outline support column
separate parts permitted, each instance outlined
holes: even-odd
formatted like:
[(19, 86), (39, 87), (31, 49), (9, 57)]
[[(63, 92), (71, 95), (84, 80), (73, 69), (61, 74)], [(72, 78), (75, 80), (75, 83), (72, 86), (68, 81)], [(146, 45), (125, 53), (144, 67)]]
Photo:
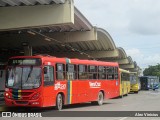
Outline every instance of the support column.
[(32, 56), (32, 47), (30, 46), (24, 46), (24, 56)]

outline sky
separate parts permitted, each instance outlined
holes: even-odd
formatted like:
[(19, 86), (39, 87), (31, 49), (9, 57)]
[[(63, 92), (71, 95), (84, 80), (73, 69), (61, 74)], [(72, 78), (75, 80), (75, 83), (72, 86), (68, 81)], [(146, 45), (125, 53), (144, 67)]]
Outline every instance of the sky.
[(74, 0), (75, 5), (80, 11), (90, 22), (93, 26), (96, 26), (104, 29), (109, 32), (109, 33), (113, 39), (117, 47), (121, 47), (126, 51), (127, 55), (132, 57), (133, 60), (137, 62), (138, 66), (139, 66), (143, 69), (149, 66), (150, 65), (155, 65), (160, 62), (160, 0)]

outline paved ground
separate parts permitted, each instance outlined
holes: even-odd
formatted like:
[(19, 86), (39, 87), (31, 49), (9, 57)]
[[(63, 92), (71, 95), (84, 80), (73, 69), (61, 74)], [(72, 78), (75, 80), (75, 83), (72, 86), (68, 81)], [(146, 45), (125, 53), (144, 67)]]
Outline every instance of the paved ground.
[[(66, 106), (64, 107), (63, 111), (160, 111), (160, 101), (159, 103), (160, 97), (160, 91), (153, 91), (149, 90), (151, 91), (140, 91), (139, 94), (130, 94), (127, 96), (123, 98), (112, 99), (105, 101), (104, 105), (102, 106), (94, 106), (89, 103), (78, 104), (74, 105)], [(53, 114), (54, 114), (55, 110), (54, 108), (41, 109), (28, 109), (30, 110), (26, 109), (9, 109), (5, 107), (3, 102), (0, 102), (0, 106), (1, 110), (2, 108), (8, 111), (17, 112), (17, 111), (21, 112), (39, 112), (43, 114), (41, 115), (49, 116)], [(105, 118), (107, 117), (101, 118), (103, 117), (99, 118), (96, 117), (92, 118), (88, 117), (87, 120), (95, 120), (99, 119), (110, 120), (148, 120), (160, 120), (160, 115), (159, 113), (159, 117), (151, 118), (151, 117), (146, 118), (140, 117), (141, 118), (125, 117), (117, 117)], [(80, 120), (83, 118), (69, 118), (71, 117), (59, 118), (51, 117), (47, 119), (56, 120), (60, 120), (64, 119), (68, 120), (72, 119), (73, 120)], [(45, 118), (37, 118), (40, 120), (45, 120)], [(13, 118), (13, 120), (18, 120), (17, 118)], [(0, 120), (5, 119), (7, 118), (3, 118)], [(24, 118), (22, 119), (26, 119), (28, 118)], [(29, 119), (33, 119), (35, 118), (31, 118)], [(21, 119), (20, 117), (19, 119)], [(34, 119), (36, 120), (36, 118)]]

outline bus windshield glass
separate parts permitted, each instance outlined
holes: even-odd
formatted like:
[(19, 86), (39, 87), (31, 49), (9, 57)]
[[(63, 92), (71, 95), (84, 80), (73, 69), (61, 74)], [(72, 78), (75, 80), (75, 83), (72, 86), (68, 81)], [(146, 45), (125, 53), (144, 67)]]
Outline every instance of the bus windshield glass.
[(130, 80), (131, 84), (136, 84), (137, 83), (136, 76), (132, 75), (130, 75)]
[(7, 69), (7, 73), (6, 86), (10, 88), (17, 89), (31, 89), (38, 88), (40, 86), (41, 82), (41, 68), (39, 67), (28, 66), (22, 67), (18, 66), (16, 67), (10, 67)]

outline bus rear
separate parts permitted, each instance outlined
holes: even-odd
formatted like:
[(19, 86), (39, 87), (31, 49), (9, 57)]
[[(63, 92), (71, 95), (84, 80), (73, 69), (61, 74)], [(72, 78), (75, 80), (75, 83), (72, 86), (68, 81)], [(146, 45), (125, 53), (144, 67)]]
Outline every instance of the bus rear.
[(142, 90), (149, 90), (150, 89), (150, 85), (148, 79), (148, 77), (146, 76), (142, 76), (141, 78), (140, 76), (141, 89)]

